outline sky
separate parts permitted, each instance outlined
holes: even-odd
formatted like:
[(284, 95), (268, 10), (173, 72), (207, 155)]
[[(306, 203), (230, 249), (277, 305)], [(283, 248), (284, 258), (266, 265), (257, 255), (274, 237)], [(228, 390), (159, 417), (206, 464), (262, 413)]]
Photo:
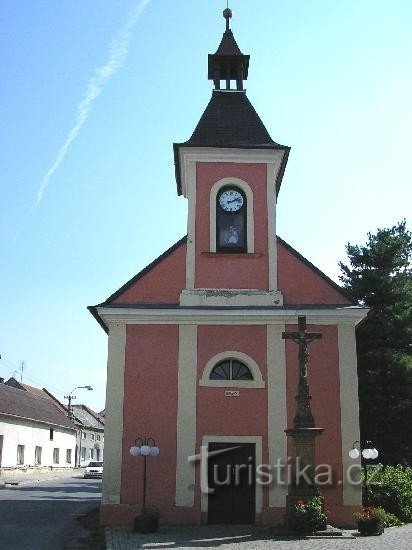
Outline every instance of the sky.
[[(91, 384), (94, 391), (77, 390), (75, 403), (83, 402), (99, 412), (105, 405), (107, 337), (86, 308), (101, 302), (186, 233), (187, 200), (177, 196), (171, 143), (188, 140), (211, 96), (212, 83), (207, 80), (207, 54), (216, 51), (224, 29), (225, 0), (192, 1), (186, 0), (3, 0), (1, 4), (0, 67), (1, 124), (0, 129), (0, 252), (1, 256), (0, 315), (0, 376), (20, 378), (23, 360), (23, 382), (48, 389), (61, 399), (77, 386)], [(412, 3), (408, 0), (364, 0), (360, 1), (294, 0), (231, 0), (233, 32), (243, 53), (251, 54), (247, 94), (275, 141), (292, 147), (277, 206), (277, 233), (334, 280), (338, 280), (338, 262), (346, 259), (345, 244), (365, 243), (368, 233), (410, 217), (412, 166), (411, 154), (412, 40)]]

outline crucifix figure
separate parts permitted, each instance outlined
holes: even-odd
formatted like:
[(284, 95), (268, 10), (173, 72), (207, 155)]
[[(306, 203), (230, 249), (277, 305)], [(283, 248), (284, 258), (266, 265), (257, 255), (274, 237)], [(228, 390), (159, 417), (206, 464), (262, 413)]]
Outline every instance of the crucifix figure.
[(298, 316), (298, 332), (282, 332), (282, 339), (289, 339), (299, 345), (299, 374), (298, 393), (296, 397), (297, 405), (297, 412), (294, 421), (294, 427), (299, 428), (314, 427), (314, 421), (310, 406), (311, 397), (309, 393), (309, 387), (307, 379), (307, 366), (309, 357), (308, 350), (308, 345), (315, 340), (322, 338), (322, 333), (310, 333), (306, 332), (306, 316)]

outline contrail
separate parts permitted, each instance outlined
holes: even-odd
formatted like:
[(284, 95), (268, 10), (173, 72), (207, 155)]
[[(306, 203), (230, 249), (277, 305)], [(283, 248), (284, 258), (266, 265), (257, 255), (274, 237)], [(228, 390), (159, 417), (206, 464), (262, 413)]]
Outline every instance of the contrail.
[(66, 155), (72, 143), (76, 138), (80, 130), (88, 116), (95, 100), (101, 93), (109, 80), (123, 64), (126, 58), (128, 51), (133, 28), (151, 0), (141, 0), (132, 10), (128, 19), (124, 25), (110, 44), (107, 62), (103, 65), (97, 68), (89, 81), (83, 98), (77, 106), (77, 114), (75, 123), (69, 132), (66, 140), (59, 150), (55, 160), (43, 177), (37, 191), (36, 199), (30, 211), (35, 210), (42, 200), (46, 189), (49, 186), (51, 177), (58, 168)]

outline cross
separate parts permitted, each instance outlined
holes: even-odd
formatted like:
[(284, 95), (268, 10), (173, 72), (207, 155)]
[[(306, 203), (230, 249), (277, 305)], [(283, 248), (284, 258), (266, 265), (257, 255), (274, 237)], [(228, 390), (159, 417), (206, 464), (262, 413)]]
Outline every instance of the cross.
[(322, 338), (322, 333), (310, 333), (306, 332), (307, 325), (306, 324), (306, 316), (298, 316), (298, 325), (299, 329), (298, 332), (282, 332), (282, 338), (291, 340), (299, 345), (299, 368), (300, 380), (307, 378), (307, 365), (309, 357), (308, 350), (308, 345), (315, 340)]

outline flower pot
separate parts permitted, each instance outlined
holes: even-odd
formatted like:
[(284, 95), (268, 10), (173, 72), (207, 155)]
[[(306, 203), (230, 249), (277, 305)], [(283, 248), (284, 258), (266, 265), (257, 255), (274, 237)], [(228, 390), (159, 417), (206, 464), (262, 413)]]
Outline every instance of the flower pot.
[(384, 531), (384, 522), (377, 518), (368, 518), (363, 520), (358, 520), (357, 525), (359, 533), (366, 536), (381, 535)]
[(159, 518), (155, 516), (147, 515), (143, 515), (136, 516), (134, 520), (134, 532), (141, 533), (152, 533), (158, 531), (159, 525)]

